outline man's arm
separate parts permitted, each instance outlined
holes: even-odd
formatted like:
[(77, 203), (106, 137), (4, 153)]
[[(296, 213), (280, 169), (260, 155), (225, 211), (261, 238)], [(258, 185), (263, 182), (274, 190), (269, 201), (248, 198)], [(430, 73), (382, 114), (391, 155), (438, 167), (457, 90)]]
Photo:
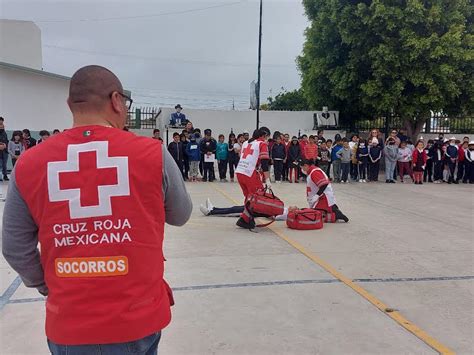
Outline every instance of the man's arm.
[(181, 172), (169, 152), (163, 149), (163, 190), (165, 209), (166, 223), (176, 226), (182, 226), (189, 220), (192, 210), (192, 201), (186, 189)]
[(40, 259), (40, 254), (37, 246), (38, 242), (38, 229), (30, 213), (28, 208), (17, 187), (15, 177), (15, 170), (11, 175), (3, 217), (2, 244), (2, 251), (6, 260), (10, 265), (20, 276), (25, 286), (35, 288), (43, 295), (47, 295), (48, 291), (44, 279), (44, 274)]

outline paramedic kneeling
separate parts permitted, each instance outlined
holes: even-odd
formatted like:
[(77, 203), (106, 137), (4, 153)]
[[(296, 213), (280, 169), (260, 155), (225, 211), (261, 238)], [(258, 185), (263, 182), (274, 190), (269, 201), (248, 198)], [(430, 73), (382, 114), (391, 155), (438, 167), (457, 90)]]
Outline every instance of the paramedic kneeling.
[[(341, 220), (345, 222), (349, 221), (348, 217), (341, 212), (336, 204), (333, 188), (328, 177), (324, 171), (318, 167), (314, 166), (314, 162), (310, 160), (303, 160), (301, 163), (302, 172), (307, 176), (307, 195), (308, 207), (334, 215), (334, 221)], [(286, 208), (284, 214), (276, 217), (277, 220), (286, 220), (289, 211), (299, 208), (293, 206), (287, 209)]]
[[(71, 77), (68, 102), (74, 121), (73, 128), (55, 136), (28, 151), (19, 159), (11, 176), (3, 219), (3, 254), (8, 262), (19, 275), (27, 287), (37, 288), (40, 293), (46, 296), (46, 333), (51, 354), (156, 354), (161, 332), (171, 321), (170, 307), (173, 303), (171, 290), (163, 278), (164, 267), (163, 244), (165, 222), (177, 226), (185, 224), (190, 216), (192, 205), (180, 172), (172, 158), (159, 141), (123, 131), (131, 99), (126, 95), (118, 78), (108, 69), (98, 66), (88, 66), (80, 69)], [(41, 254), (38, 249), (38, 241), (41, 245)]]

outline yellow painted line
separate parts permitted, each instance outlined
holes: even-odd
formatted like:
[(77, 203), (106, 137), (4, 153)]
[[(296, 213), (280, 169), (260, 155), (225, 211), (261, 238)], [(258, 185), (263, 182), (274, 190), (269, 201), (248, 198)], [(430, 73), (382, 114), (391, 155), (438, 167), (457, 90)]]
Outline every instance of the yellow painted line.
[[(397, 311), (389, 307), (384, 303), (365, 289), (354, 282), (339, 272), (333, 267), (319, 257), (309, 252), (301, 245), (287, 236), (278, 228), (271, 225), (268, 228), (279, 237), (285, 241), (315, 263), (324, 269), (347, 286), (356, 292), (373, 305), (404, 328), (413, 334), (440, 354), (447, 355), (455, 354), (455, 352), (447, 347), (424, 331), (416, 325), (408, 320)], [(213, 186), (213, 188), (235, 204), (239, 204), (239, 202), (220, 188)]]

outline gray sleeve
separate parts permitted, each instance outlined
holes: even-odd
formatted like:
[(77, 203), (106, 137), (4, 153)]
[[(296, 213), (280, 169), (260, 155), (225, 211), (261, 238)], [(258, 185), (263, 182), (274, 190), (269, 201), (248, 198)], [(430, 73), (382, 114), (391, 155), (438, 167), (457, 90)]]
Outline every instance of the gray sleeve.
[(182, 175), (178, 167), (169, 152), (163, 146), (163, 190), (165, 207), (166, 223), (176, 226), (182, 226), (189, 220), (192, 210), (192, 201), (186, 189)]
[(38, 229), (30, 213), (28, 208), (17, 187), (15, 179), (15, 171), (13, 171), (10, 178), (11, 180), (8, 187), (7, 197), (4, 209), (2, 235), (2, 249), (3, 255), (12, 268), (19, 274), (25, 286), (35, 288), (45, 296), (48, 291), (44, 279), (44, 274), (40, 259), (40, 254), (38, 248)]

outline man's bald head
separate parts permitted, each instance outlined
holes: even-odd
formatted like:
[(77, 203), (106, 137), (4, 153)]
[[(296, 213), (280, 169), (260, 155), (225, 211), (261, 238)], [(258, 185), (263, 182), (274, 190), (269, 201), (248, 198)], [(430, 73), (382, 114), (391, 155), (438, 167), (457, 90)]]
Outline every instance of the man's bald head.
[(69, 96), (69, 103), (71, 111), (90, 112), (102, 111), (110, 101), (110, 95), (115, 91), (122, 93), (123, 89), (121, 82), (116, 75), (106, 68), (96, 65), (90, 65), (81, 68), (75, 72), (70, 81)]

